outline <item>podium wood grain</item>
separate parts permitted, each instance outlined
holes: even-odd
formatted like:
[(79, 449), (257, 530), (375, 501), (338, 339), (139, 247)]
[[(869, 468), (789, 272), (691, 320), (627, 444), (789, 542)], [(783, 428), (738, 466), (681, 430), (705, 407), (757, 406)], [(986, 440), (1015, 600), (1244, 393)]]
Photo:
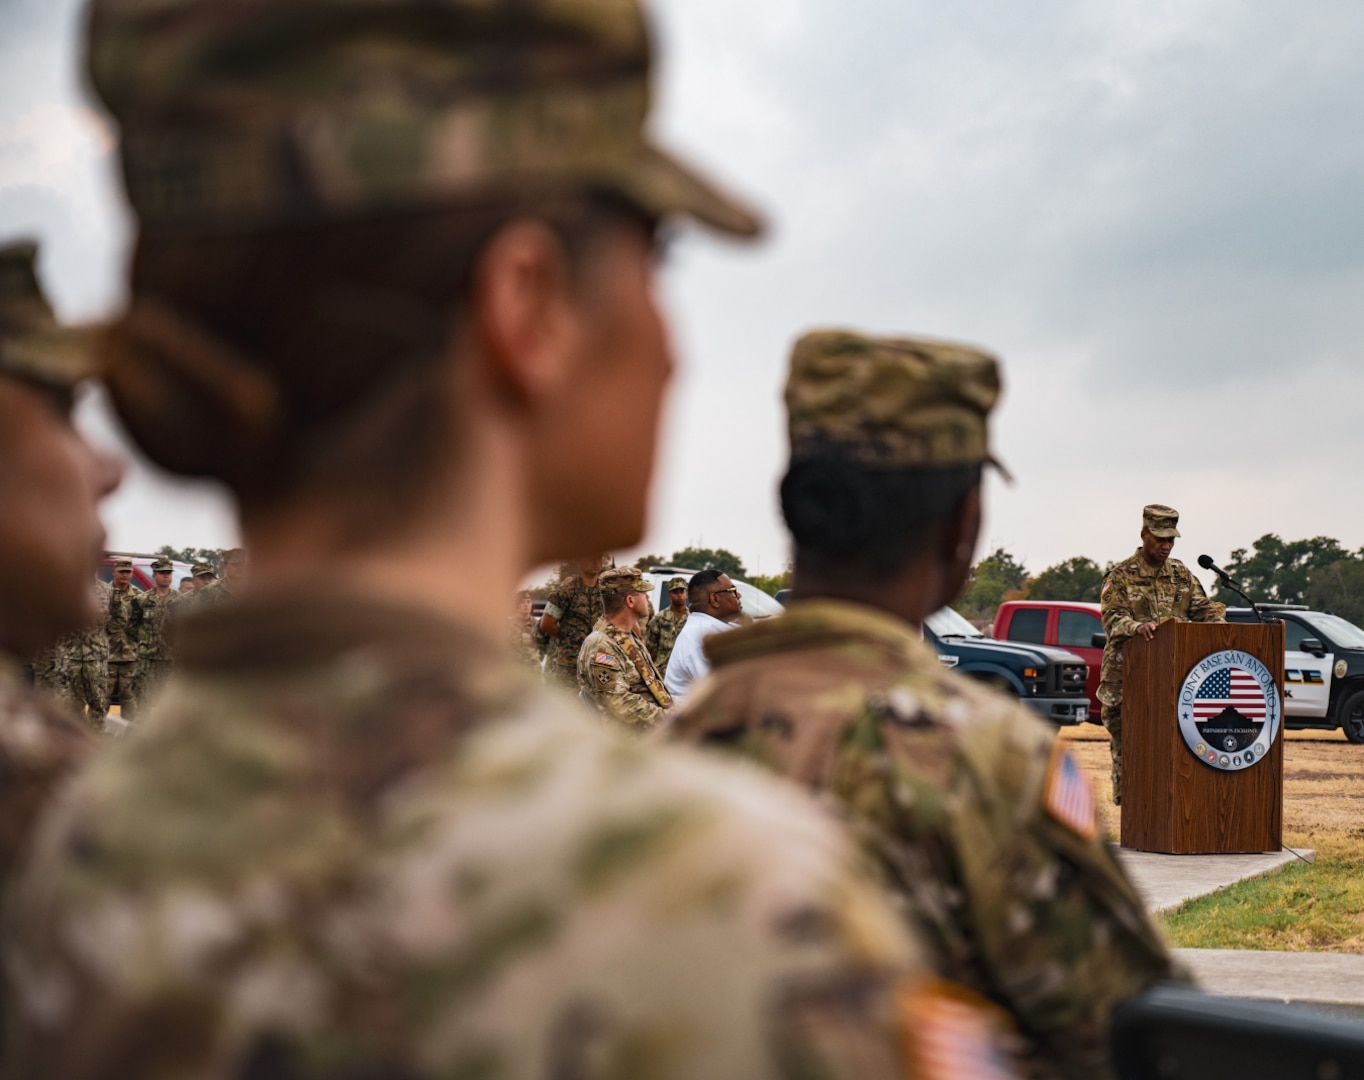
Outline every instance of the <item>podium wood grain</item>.
[(1284, 628), (1282, 624), (1213, 624), (1167, 622), (1160, 627), (1150, 643), (1139, 637), (1125, 645), (1123, 710), (1124, 796), (1121, 811), (1121, 846), (1137, 850), (1176, 854), (1255, 853), (1282, 849), (1283, 734), (1282, 713), (1279, 733), (1264, 759), (1248, 768), (1234, 772), (1218, 770), (1198, 760), (1182, 739), (1177, 715), (1179, 690), (1191, 669), (1212, 653), (1236, 649), (1257, 657), (1273, 675), (1282, 699), (1284, 680)]

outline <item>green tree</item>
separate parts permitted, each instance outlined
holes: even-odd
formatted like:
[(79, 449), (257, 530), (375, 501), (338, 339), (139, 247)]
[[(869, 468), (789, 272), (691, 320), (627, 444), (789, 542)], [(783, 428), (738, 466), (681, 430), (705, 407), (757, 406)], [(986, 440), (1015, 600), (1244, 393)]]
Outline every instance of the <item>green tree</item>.
[(660, 565), (667, 565), (668, 561), (665, 556), (653, 554), (646, 554), (637, 559), (634, 566), (641, 571), (649, 571), (653, 566)]
[(1326, 566), (1315, 567), (1310, 575), (1303, 601), (1314, 609), (1332, 612), (1357, 625), (1364, 625), (1364, 548), (1357, 553), (1349, 554)]
[[(1233, 551), (1225, 568), (1232, 579), (1240, 584), (1252, 601), (1293, 604), (1304, 603), (1310, 580), (1314, 573), (1321, 573), (1337, 562), (1353, 558), (1335, 539), (1324, 537), (1288, 542), (1273, 534), (1267, 534), (1254, 542), (1250, 552), (1243, 548)], [(1243, 602), (1233, 593), (1219, 585), (1214, 588), (1213, 596), (1224, 603), (1239, 604)]]
[(748, 581), (748, 575), (739, 557), (726, 549), (712, 549), (688, 547), (675, 553), (665, 564), (694, 570), (715, 569), (733, 577)]
[(994, 613), (1007, 595), (1020, 591), (1028, 580), (1027, 570), (1009, 553), (1001, 547), (983, 559), (973, 568), (957, 605), (963, 615), (973, 621), (985, 621), (993, 618)]
[(792, 571), (789, 567), (779, 574), (771, 575), (756, 575), (749, 579), (749, 583), (771, 596), (775, 596), (778, 591), (791, 585)]
[(180, 562), (190, 563), (205, 562), (213, 566), (220, 576), (223, 572), (223, 551), (219, 549), (191, 548), (175, 549), (168, 545), (164, 545), (153, 554)]
[(1084, 557), (1074, 557), (1046, 569), (1029, 583), (1026, 594), (1028, 599), (1058, 601), (1098, 602), (1105, 573), (1094, 560)]

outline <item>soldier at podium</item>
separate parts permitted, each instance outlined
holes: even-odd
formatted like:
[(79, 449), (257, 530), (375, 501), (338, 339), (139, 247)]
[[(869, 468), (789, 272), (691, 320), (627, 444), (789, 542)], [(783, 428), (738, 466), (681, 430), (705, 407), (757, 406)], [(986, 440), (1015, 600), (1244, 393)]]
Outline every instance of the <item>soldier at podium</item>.
[(1163, 504), (1151, 504), (1143, 508), (1142, 546), (1129, 558), (1113, 566), (1105, 578), (1101, 594), (1102, 619), (1107, 639), (1104, 650), (1098, 696), (1102, 706), (1102, 720), (1110, 735), (1114, 804), (1122, 804), (1122, 749), (1123, 645), (1138, 634), (1150, 641), (1158, 626), (1166, 621), (1225, 622), (1225, 605), (1208, 598), (1200, 582), (1182, 562), (1171, 557), (1174, 541), (1178, 536), (1179, 512)]

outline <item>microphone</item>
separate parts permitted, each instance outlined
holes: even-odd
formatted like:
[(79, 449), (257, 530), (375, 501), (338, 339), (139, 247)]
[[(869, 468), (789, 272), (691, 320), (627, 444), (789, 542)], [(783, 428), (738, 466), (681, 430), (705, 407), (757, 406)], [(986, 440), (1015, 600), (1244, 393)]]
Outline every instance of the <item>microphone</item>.
[(1260, 605), (1250, 599), (1245, 593), (1230, 577), (1227, 572), (1217, 566), (1209, 555), (1203, 554), (1198, 557), (1197, 562), (1201, 568), (1213, 571), (1228, 590), (1237, 594), (1249, 605), (1259, 621), (1264, 622), (1268, 621), (1261, 610)]
[(1213, 571), (1224, 582), (1230, 583), (1230, 579), (1228, 574), (1214, 563), (1213, 559), (1208, 554), (1203, 554), (1198, 557), (1197, 562), (1200, 567), (1204, 569)]

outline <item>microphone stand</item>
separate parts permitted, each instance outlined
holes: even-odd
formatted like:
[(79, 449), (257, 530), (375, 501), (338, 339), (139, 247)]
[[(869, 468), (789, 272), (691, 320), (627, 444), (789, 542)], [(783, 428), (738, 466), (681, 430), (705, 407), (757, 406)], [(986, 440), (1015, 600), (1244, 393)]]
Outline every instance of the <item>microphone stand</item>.
[(1234, 583), (1227, 573), (1215, 565), (1210, 567), (1217, 575), (1222, 585), (1245, 601), (1254, 613), (1258, 621), (1262, 623), (1267, 623), (1279, 621), (1265, 616), (1259, 603), (1252, 601), (1238, 585)]

